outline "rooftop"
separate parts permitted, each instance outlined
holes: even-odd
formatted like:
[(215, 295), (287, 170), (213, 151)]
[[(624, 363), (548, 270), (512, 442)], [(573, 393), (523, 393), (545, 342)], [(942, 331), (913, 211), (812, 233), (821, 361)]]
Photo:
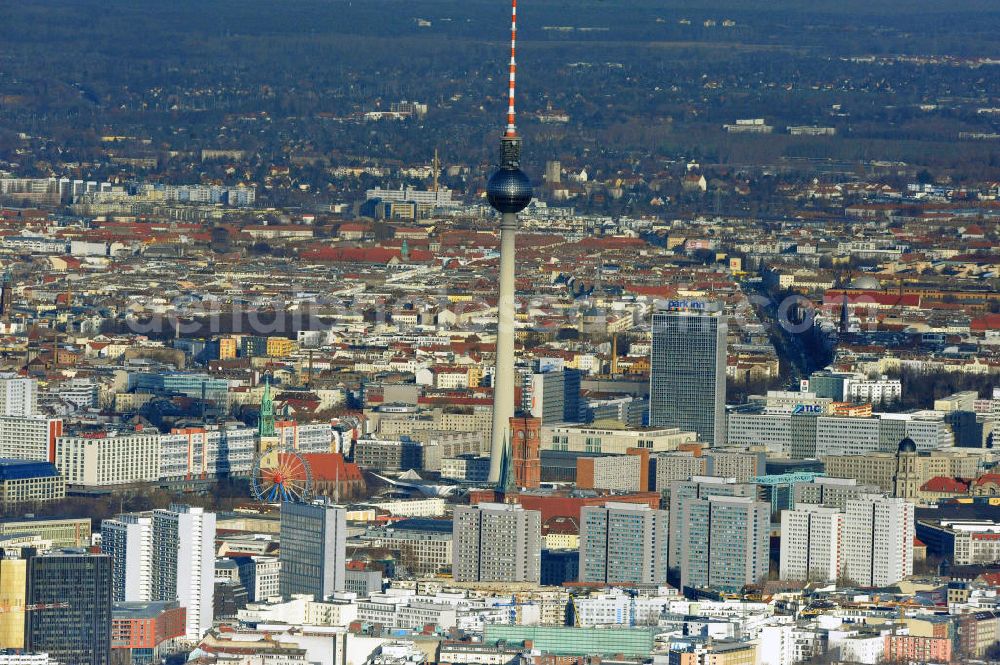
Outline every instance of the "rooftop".
[(118, 602), (114, 604), (112, 615), (112, 619), (152, 619), (156, 618), (166, 611), (180, 607), (176, 601), (151, 601), (149, 602), (139, 601), (133, 602)]
[(397, 531), (401, 530), (412, 531), (424, 531), (446, 533), (451, 534), (453, 529), (453, 524), (451, 520), (445, 520), (418, 518), (413, 518), (392, 523), (390, 528)]
[(28, 460), (4, 458), (0, 458), (0, 481), (19, 480), (31, 478), (50, 477), (58, 477), (59, 474), (54, 464), (46, 461)]

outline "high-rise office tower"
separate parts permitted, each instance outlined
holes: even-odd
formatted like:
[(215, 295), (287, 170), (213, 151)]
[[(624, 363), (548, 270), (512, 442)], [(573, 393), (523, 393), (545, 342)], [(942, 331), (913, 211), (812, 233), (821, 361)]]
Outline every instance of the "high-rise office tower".
[(487, 197), (491, 206), (501, 214), (500, 233), (500, 255), (497, 329), (489, 481), (496, 484), (501, 480), (501, 469), (508, 439), (510, 418), (514, 416), (514, 286), (517, 216), (530, 202), (532, 197), (531, 183), (520, 167), (520, 138), (517, 133), (515, 119), (515, 102), (516, 0), (512, 0), (511, 53), (509, 68), (508, 110), (506, 130), (501, 139), (500, 167), (487, 182)]
[(579, 574), (581, 582), (616, 584), (661, 584), (667, 581), (668, 512), (661, 510), (655, 510), (646, 505), (609, 502), (604, 506), (587, 506), (582, 509), (580, 521)]
[(705, 499), (690, 499), (682, 502), (679, 534), (681, 554), (680, 569), (681, 588), (707, 588), (738, 593), (745, 585), (757, 583), (766, 577), (769, 569), (770, 505), (750, 497), (710, 496)]
[(109, 665), (111, 658), (112, 589), (110, 556), (67, 550), (33, 556), (27, 559), (27, 604), (65, 604), (69, 606), (25, 612), (25, 650), (31, 652), (46, 652), (57, 662), (76, 665)]
[(675, 480), (670, 483), (670, 500), (669, 509), (671, 538), (669, 545), (669, 568), (678, 569), (681, 562), (681, 541), (677, 536), (682, 528), (682, 508), (685, 501), (691, 499), (702, 499), (712, 496), (726, 496), (757, 497), (757, 486), (752, 483), (738, 483), (735, 478), (704, 476), (693, 476), (688, 480)]
[(721, 313), (686, 309), (674, 309), (654, 313), (652, 317), (652, 332), (650, 386), (650, 425), (679, 427), (683, 430), (697, 432), (700, 439), (712, 445), (725, 445), (726, 344), (727, 326)]
[(523, 508), (514, 504), (483, 503), (473, 506), (457, 506), (454, 511), (453, 542), (453, 575), (455, 580), (461, 582), (540, 582), (541, 532), (540, 512)]
[(157, 510), (152, 512), (153, 545), (152, 562), (152, 600), (177, 600), (186, 611), (185, 640), (197, 641), (212, 627), (214, 607), (214, 579), (216, 516), (198, 507), (175, 504), (167, 510)]
[(346, 542), (346, 509), (321, 502), (306, 504), (284, 502), (281, 507), (279, 588), (281, 595), (310, 594), (321, 600), (345, 588)]
[(915, 536), (914, 505), (901, 498), (892, 498), (873, 494), (847, 500), (844, 522), (844, 555), (846, 575), (852, 581), (862, 586), (884, 586), (894, 584), (913, 573), (913, 544)]
[(148, 514), (123, 514), (114, 519), (104, 520), (101, 525), (101, 551), (111, 557), (112, 565), (113, 598), (114, 602), (153, 601), (152, 592), (153, 562), (153, 537), (152, 516)]
[(813, 582), (825, 582), (837, 580), (841, 573), (842, 567), (843, 512), (838, 508), (831, 506), (800, 504), (793, 510), (783, 510), (781, 514), (781, 532), (779, 569), (780, 579)]
[(539, 418), (543, 425), (564, 422), (580, 422), (584, 414), (583, 402), (581, 398), (581, 371), (571, 368), (546, 371), (538, 371), (524, 376), (522, 395), (522, 408), (533, 416)]
[(986, 422), (980, 420), (974, 411), (953, 411), (944, 414), (944, 422), (951, 426), (954, 435), (956, 447), (965, 448), (983, 448), (987, 442), (985, 435), (989, 435), (992, 430), (983, 428)]

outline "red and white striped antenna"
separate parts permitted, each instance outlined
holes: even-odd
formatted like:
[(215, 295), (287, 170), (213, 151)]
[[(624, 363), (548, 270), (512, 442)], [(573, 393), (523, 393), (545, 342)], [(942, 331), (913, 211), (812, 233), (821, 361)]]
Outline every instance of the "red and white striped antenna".
[(512, 0), (511, 25), (511, 54), (509, 68), (509, 97), (506, 132), (504, 136), (512, 138), (517, 136), (515, 121), (515, 106), (516, 50), (517, 16), (517, 0)]

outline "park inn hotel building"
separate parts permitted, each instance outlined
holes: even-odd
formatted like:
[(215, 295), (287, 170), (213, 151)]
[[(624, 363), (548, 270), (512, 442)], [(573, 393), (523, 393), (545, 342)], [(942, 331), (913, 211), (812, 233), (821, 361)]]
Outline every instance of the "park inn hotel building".
[(700, 440), (712, 445), (726, 445), (725, 395), (726, 391), (727, 335), (727, 324), (721, 312), (705, 310), (703, 303), (686, 302), (674, 303), (669, 310), (653, 312), (650, 381), (650, 411), (649, 422), (651, 427), (676, 427), (682, 430), (696, 432)]

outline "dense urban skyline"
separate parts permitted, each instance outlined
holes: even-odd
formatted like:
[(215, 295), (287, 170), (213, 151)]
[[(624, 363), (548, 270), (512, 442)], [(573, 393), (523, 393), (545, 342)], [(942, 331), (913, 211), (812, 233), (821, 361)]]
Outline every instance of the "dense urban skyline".
[(0, 11), (0, 665), (257, 665), (590, 665), (988, 664), (1000, 657), (1000, 84), (1000, 10), (987, 0), (839, 3), (564, 0), (329, 0), (139, 3), (116, 0), (45, 0)]

